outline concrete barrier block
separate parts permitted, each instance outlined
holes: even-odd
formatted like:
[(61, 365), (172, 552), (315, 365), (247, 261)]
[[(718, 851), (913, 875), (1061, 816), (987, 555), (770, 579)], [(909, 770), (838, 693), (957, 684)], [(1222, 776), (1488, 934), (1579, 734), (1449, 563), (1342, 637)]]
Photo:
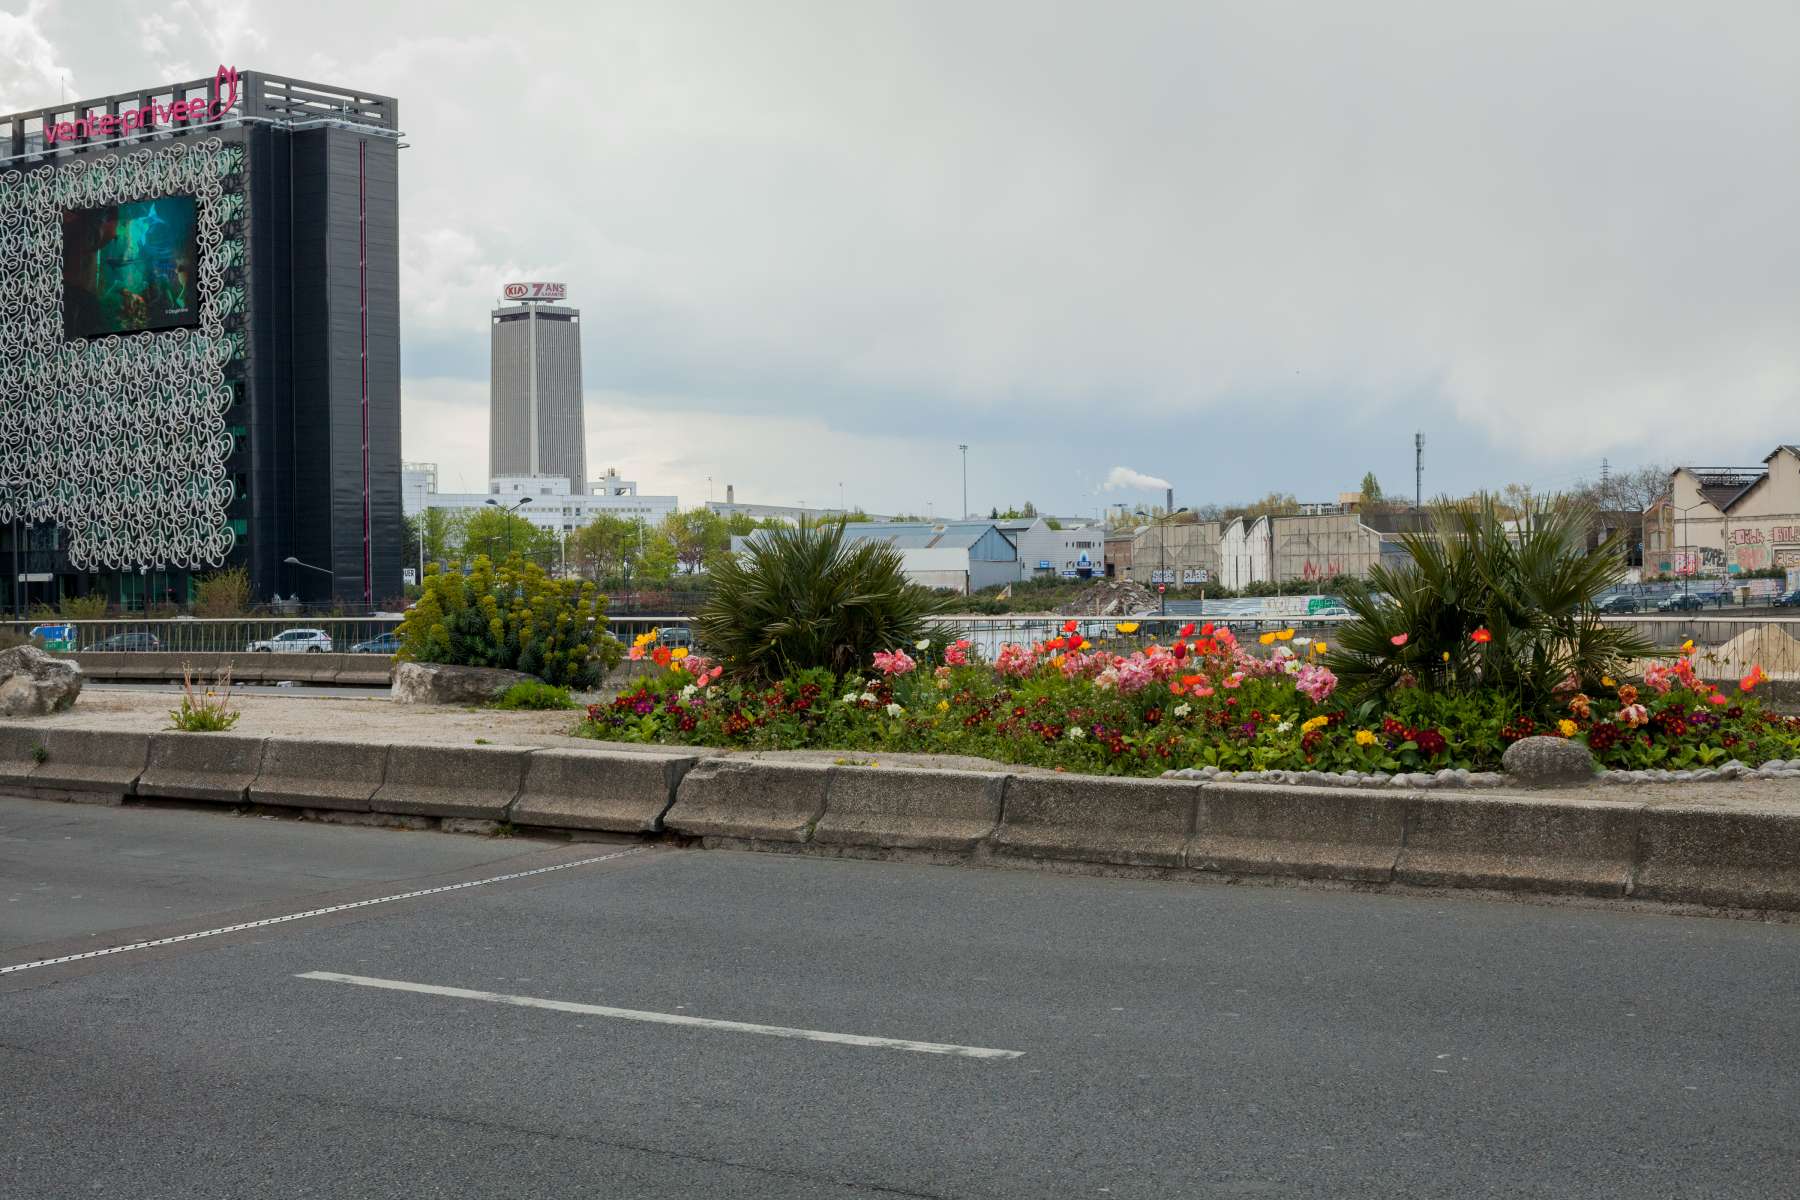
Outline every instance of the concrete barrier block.
[(151, 735), (147, 766), (138, 781), (137, 794), (141, 796), (243, 803), (259, 769), (265, 739), (224, 733), (165, 732)]
[(806, 842), (825, 809), (828, 782), (835, 768), (817, 764), (715, 758), (698, 762), (681, 780), (675, 802), (663, 819), (666, 827), (686, 834), (781, 842)]
[(502, 819), (519, 793), (529, 752), (525, 747), (397, 744), (389, 746), (383, 782), (370, 801), (373, 811), (427, 816)]
[(151, 734), (120, 731), (53, 727), (42, 730), (43, 762), (35, 764), (26, 784), (36, 792), (55, 793), (64, 797), (115, 804), (136, 793), (136, 785), (147, 766)]
[(383, 782), (388, 747), (384, 744), (271, 736), (266, 743), (259, 772), (249, 791), (250, 802), (265, 805), (360, 812), (369, 811), (372, 798)]
[(1449, 797), (1419, 796), (1411, 802), (1405, 844), (1395, 868), (1396, 881), (1431, 886), (1459, 886), (1622, 897), (1631, 874), (1641, 806), (1629, 803), (1530, 796)]
[(25, 780), (37, 765), (34, 752), (42, 746), (43, 727), (19, 724), (0, 725), (0, 784), (23, 786)]
[(1735, 803), (1731, 809), (1701, 804), (1675, 804), (1649, 807), (1643, 813), (1637, 866), (1630, 894), (1644, 898), (1722, 907), (1791, 911), (1800, 910), (1800, 812), (1792, 803), (1773, 802)]
[(679, 782), (698, 759), (693, 754), (546, 749), (532, 752), (526, 764), (524, 780), (510, 817), (515, 824), (619, 832), (656, 832), (662, 828), (663, 815), (674, 801)]
[(1186, 849), (1186, 864), (1189, 868), (1233, 874), (1262, 874), (1378, 882), (1390, 881), (1402, 846), (1409, 795), (1353, 789), (1216, 783), (1204, 785), (1199, 796), (1194, 834)]
[(817, 843), (947, 851), (969, 851), (998, 828), (1008, 775), (957, 770), (843, 768), (833, 772), (828, 786), (825, 811), (812, 836)]
[(1003, 820), (991, 841), (997, 854), (1136, 866), (1180, 866), (1191, 834), (1200, 785), (1188, 782), (1048, 774), (1013, 776), (1006, 786)]

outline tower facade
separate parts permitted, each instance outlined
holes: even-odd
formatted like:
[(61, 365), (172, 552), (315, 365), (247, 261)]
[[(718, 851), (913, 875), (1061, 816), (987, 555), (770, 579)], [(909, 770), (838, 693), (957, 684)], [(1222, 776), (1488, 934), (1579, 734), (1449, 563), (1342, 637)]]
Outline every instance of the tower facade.
[(490, 435), (490, 477), (543, 475), (567, 478), (572, 494), (586, 494), (585, 428), (582, 394), (579, 309), (552, 302), (567, 295), (561, 284), (512, 284), (506, 286), (506, 298), (520, 301), (492, 311)]

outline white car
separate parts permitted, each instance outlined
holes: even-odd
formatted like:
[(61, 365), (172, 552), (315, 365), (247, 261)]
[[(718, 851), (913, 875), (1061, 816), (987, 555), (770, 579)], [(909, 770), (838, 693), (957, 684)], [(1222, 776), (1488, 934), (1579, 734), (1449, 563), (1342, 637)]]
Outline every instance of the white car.
[(328, 634), (318, 629), (297, 628), (284, 631), (273, 638), (251, 642), (247, 647), (248, 652), (294, 653), (311, 652), (331, 652), (333, 648), (332, 640)]

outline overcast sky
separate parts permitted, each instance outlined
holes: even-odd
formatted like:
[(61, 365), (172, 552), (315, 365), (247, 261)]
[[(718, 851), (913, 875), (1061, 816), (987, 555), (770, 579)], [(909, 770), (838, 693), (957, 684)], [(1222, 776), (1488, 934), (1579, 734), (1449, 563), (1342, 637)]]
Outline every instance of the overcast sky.
[(1426, 493), (1526, 482), (1555, 487), (1598, 472), (1600, 461), (1756, 462), (1800, 426), (1800, 4), (1732, 3), (1153, 3), (537, 0), (532, 4), (0, 0), (0, 110), (210, 74), (220, 62), (391, 93), (401, 100), (405, 455), (441, 463), (444, 486), (481, 490), (486, 475), (487, 313), (507, 279), (562, 279), (583, 311), (589, 459), (691, 503), (734, 482), (739, 500), (858, 504), (875, 511), (960, 508), (957, 442), (968, 442), (970, 507), (1022, 502), (1073, 514), (1149, 493), (1102, 486), (1114, 469), (1171, 480), (1186, 505), (1282, 491), (1329, 500), (1373, 469), (1390, 491), (1412, 491), (1412, 432), (1424, 431)]

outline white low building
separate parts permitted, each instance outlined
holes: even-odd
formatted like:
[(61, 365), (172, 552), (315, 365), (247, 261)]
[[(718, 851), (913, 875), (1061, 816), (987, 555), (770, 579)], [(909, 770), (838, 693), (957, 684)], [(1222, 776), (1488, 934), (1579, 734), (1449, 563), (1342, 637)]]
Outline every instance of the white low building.
[(409, 518), (428, 508), (456, 512), (471, 512), (492, 505), (510, 510), (540, 527), (555, 533), (570, 533), (591, 523), (596, 516), (605, 515), (656, 522), (679, 507), (678, 497), (639, 494), (637, 482), (621, 479), (613, 469), (589, 485), (588, 495), (572, 494), (570, 482), (565, 476), (512, 475), (493, 478), (486, 493), (447, 493), (436, 491), (436, 468), (430, 464), (407, 464), (403, 471), (403, 510)]

